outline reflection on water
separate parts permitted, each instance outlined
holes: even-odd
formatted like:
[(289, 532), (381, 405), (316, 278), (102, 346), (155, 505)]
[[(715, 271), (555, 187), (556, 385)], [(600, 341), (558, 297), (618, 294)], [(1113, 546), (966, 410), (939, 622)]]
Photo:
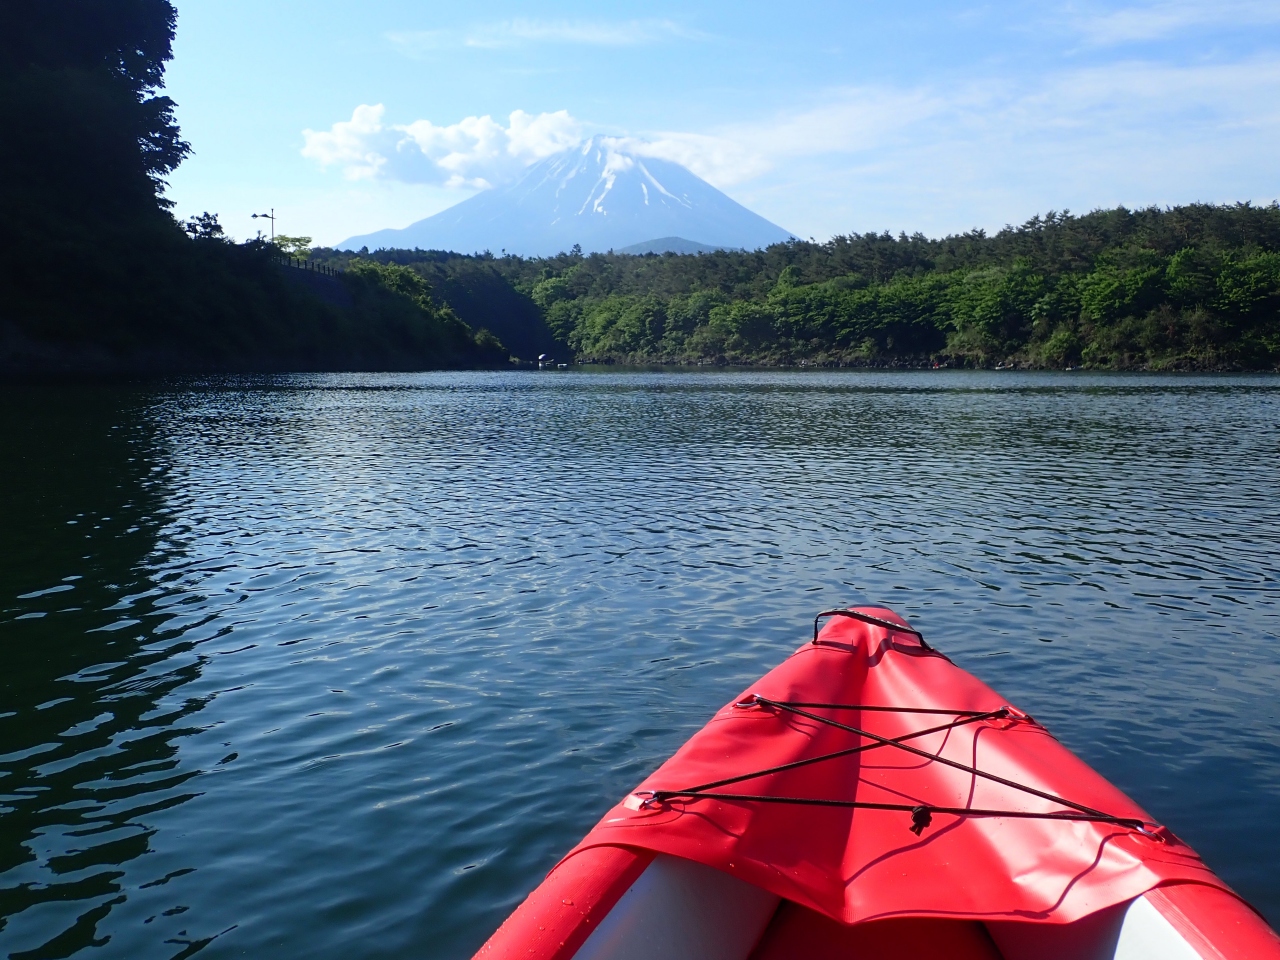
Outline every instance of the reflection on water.
[(617, 796), (670, 753), (717, 707), (801, 643), (813, 612), (835, 603), (886, 601), (955, 659), (1006, 694), (1198, 848), (1222, 875), (1279, 921), (1280, 720), (1277, 716), (1280, 382), (1272, 378), (1181, 378), (1005, 374), (597, 374), (294, 377), (125, 387), (7, 389), (0, 401), (0, 956), (246, 957), (465, 957)]
[(173, 695), (199, 672), (195, 661), (180, 655), (191, 646), (159, 616), (149, 567), (166, 561), (156, 539), (164, 524), (163, 469), (156, 461), (154, 431), (146, 415), (146, 399), (127, 392), (35, 389), (7, 392), (0, 407), (0, 436), (5, 458), (0, 519), (4, 547), (0, 556), (0, 804), (0, 943), (16, 957), (63, 957), (102, 942), (97, 926), (130, 896), (127, 866), (152, 849), (151, 813), (182, 803), (197, 792), (189, 781), (199, 772), (180, 762), (178, 740), (192, 731), (200, 704)]

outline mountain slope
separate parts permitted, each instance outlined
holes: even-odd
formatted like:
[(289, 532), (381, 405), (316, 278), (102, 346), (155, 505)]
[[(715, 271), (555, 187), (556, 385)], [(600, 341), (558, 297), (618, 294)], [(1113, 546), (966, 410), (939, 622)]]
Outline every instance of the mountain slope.
[(641, 255), (651, 253), (660, 254), (665, 253), (688, 254), (708, 253), (727, 248), (698, 243), (679, 237), (663, 237), (635, 244), (615, 250), (616, 253)]
[(679, 164), (632, 153), (614, 138), (596, 137), (581, 145), (531, 166), (516, 183), (484, 192), (401, 230), (386, 230), (351, 238), (338, 245), (339, 249), (415, 248), (450, 250), (467, 253), (484, 250), (532, 256), (553, 255), (579, 244), (584, 252), (619, 249), (661, 237), (680, 237), (708, 247), (757, 249), (789, 239), (792, 234), (745, 208)]

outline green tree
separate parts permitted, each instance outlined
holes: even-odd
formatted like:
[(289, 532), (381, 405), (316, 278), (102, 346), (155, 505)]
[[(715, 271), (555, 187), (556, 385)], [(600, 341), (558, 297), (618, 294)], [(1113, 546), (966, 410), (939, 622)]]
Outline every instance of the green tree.
[(42, 188), (41, 204), (71, 194), (63, 205), (73, 211), (102, 202), (115, 207), (118, 200), (148, 196), (154, 206), (166, 177), (190, 152), (174, 119), (174, 102), (158, 93), (172, 49), (177, 12), (167, 0), (43, 0), (8, 5), (0, 34), (0, 119), (7, 134), (0, 142), (0, 163), (8, 176), (20, 177), (28, 190)]
[(312, 238), (305, 236), (289, 236), (280, 234), (274, 237), (271, 241), (283, 255), (295, 258), (305, 258), (309, 255), (312, 245)]
[[(989, 235), (980, 229), (934, 240), (918, 234), (849, 234), (824, 243), (794, 241), (755, 251), (722, 251), (694, 256), (567, 253), (545, 258), (505, 257), (491, 267), (579, 356), (605, 360), (730, 362), (911, 363), (1074, 365), (1168, 369), (1280, 365), (1280, 317), (1275, 260), (1280, 254), (1280, 204), (1194, 205), (1169, 209), (1102, 209), (1080, 216), (1054, 211)], [(412, 251), (380, 251), (378, 257), (406, 263), (428, 258), (441, 276), (462, 276), (476, 258)]]
[(1243, 320), (1261, 314), (1273, 316), (1280, 305), (1277, 300), (1280, 295), (1280, 252), (1251, 252), (1241, 256), (1224, 257), (1216, 279), (1216, 295), (1212, 304), (1224, 314), (1238, 320)]
[(1101, 324), (1112, 324), (1125, 317), (1143, 316), (1161, 302), (1168, 264), (1154, 251), (1146, 250), (1136, 251), (1122, 249), (1104, 258), (1094, 270), (1080, 279), (1079, 286), (1082, 314), (1085, 319)]

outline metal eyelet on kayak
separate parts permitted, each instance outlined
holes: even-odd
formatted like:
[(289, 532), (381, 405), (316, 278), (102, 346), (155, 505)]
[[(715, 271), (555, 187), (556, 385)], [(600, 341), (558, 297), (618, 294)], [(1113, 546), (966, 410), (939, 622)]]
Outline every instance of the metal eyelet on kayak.
[(665, 801), (659, 798), (657, 791), (647, 790), (641, 790), (628, 795), (622, 804), (625, 808), (637, 811), (659, 809), (666, 806)]
[(757, 694), (751, 694), (744, 699), (733, 704), (734, 709), (746, 709), (760, 705), (759, 698)]

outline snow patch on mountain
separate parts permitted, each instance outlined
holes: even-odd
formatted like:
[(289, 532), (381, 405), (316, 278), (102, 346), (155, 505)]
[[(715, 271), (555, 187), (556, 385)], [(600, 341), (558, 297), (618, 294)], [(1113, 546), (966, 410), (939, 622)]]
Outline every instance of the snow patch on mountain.
[(452, 250), (465, 253), (487, 250), (533, 256), (552, 255), (579, 245), (584, 252), (617, 250), (658, 237), (678, 237), (704, 247), (754, 249), (791, 239), (791, 233), (755, 214), (677, 163), (643, 154), (643, 145), (631, 140), (599, 136), (531, 165), (514, 183), (484, 191), (440, 213), (399, 230), (385, 230), (344, 240), (339, 249), (392, 247)]

